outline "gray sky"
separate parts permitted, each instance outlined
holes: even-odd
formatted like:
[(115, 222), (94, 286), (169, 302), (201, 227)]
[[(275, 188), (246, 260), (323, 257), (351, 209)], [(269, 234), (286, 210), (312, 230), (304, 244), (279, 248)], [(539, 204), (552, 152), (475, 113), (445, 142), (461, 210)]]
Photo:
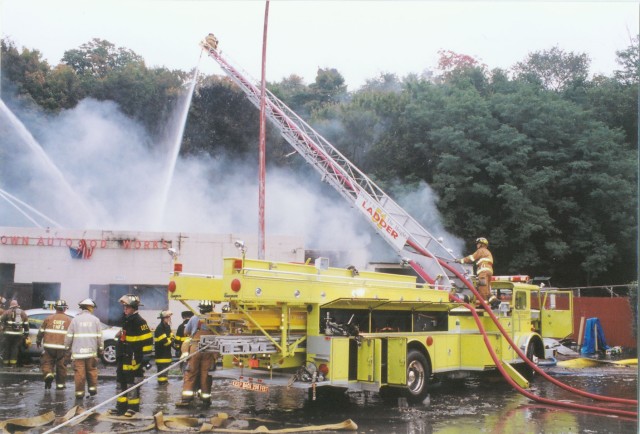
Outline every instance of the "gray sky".
[[(588, 54), (592, 60), (591, 72), (609, 75), (616, 68), (615, 51), (628, 47), (632, 37), (638, 34), (638, 2), (557, 2), (502, 2), (360, 1), (270, 1), (267, 80), (277, 81), (293, 73), (300, 75), (309, 83), (314, 81), (317, 68), (334, 67), (345, 77), (351, 91), (370, 79), (388, 71), (402, 76), (436, 68), (439, 49), (475, 56), (490, 68), (509, 68), (532, 52), (557, 46), (564, 50)], [(95, 37), (105, 39), (119, 47), (131, 49), (144, 58), (149, 66), (164, 66), (170, 69), (190, 70), (198, 64), (200, 53), (199, 41), (210, 32), (217, 35), (224, 55), (255, 78), (259, 78), (265, 1), (91, 0), (0, 0), (2, 36), (11, 38), (19, 47), (39, 49), (52, 65), (58, 64), (65, 50), (77, 48)], [(206, 73), (221, 73), (213, 60), (202, 58), (199, 69)]]

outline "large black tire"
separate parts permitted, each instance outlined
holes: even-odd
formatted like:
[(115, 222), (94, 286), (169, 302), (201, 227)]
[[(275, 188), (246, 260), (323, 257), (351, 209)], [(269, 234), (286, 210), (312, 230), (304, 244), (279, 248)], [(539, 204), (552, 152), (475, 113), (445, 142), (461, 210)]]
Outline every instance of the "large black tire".
[[(533, 339), (528, 342), (527, 347), (525, 353), (529, 360), (533, 360), (534, 356), (540, 357), (540, 350), (535, 347), (539, 347), (543, 344), (539, 340)], [(528, 381), (532, 381), (535, 375), (535, 370), (525, 362), (516, 366), (516, 370)], [(544, 348), (542, 348), (542, 352), (544, 352)]]
[(428, 383), (431, 376), (431, 366), (424, 354), (417, 350), (409, 350), (407, 357), (406, 374), (407, 383), (406, 394), (407, 400), (412, 403), (420, 403), (425, 400), (428, 394)]

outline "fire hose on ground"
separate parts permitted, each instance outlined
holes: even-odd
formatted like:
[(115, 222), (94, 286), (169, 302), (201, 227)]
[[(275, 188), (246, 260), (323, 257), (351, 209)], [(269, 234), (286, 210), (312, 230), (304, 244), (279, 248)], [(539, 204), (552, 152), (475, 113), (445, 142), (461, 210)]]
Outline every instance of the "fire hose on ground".
[(92, 413), (97, 409), (102, 407), (106, 404), (111, 402), (146, 383), (164, 373), (184, 362), (207, 348), (211, 344), (207, 344), (190, 354), (186, 357), (181, 359), (162, 370), (146, 378), (142, 381), (134, 385), (128, 389), (108, 399), (68, 420), (43, 433), (44, 434), (52, 433), (63, 427), (68, 425)]

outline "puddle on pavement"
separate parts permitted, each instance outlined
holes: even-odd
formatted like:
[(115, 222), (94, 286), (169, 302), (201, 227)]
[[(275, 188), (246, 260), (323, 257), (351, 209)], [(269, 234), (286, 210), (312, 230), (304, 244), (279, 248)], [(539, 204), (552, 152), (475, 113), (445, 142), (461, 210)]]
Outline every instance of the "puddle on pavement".
[[(503, 433), (526, 432), (562, 433), (571, 432), (606, 433), (637, 433), (637, 421), (548, 407), (538, 404), (519, 394), (501, 379), (492, 377), (479, 377), (462, 381), (442, 383), (433, 386), (428, 400), (424, 404), (407, 406), (402, 402), (385, 402), (376, 394), (356, 393), (313, 402), (307, 399), (307, 392), (297, 389), (272, 388), (266, 393), (252, 392), (234, 388), (228, 380), (215, 380), (212, 390), (213, 401), (210, 408), (176, 408), (174, 404), (180, 399), (182, 383), (179, 378), (172, 378), (168, 386), (160, 386), (151, 381), (143, 386), (141, 413), (147, 417), (161, 411), (166, 415), (181, 415), (211, 417), (222, 411), (237, 419), (246, 420), (248, 429), (265, 424), (269, 429), (288, 428), (340, 422), (350, 418), (358, 424), (358, 433), (467, 434), (471, 432)], [(66, 391), (45, 391), (40, 377), (0, 374), (0, 420), (18, 417), (31, 417), (53, 410), (59, 417), (75, 405), (72, 377), (68, 378)], [(555, 377), (566, 383), (597, 394), (635, 399), (637, 394), (637, 374), (634, 369), (601, 374), (596, 371), (586, 376), (584, 372), (564, 373)], [(538, 395), (553, 399), (569, 399), (576, 402), (593, 403), (587, 399), (574, 396), (538, 377), (532, 384), (532, 391)], [(84, 408), (91, 408), (113, 397), (115, 393), (114, 379), (101, 379), (99, 383), (98, 396), (84, 399)], [(77, 426), (59, 432), (77, 432), (82, 429), (95, 432), (117, 431), (126, 428), (106, 422), (87, 421)], [(102, 413), (115, 406), (115, 400), (98, 409)], [(36, 433), (46, 431), (50, 427), (30, 431)]]

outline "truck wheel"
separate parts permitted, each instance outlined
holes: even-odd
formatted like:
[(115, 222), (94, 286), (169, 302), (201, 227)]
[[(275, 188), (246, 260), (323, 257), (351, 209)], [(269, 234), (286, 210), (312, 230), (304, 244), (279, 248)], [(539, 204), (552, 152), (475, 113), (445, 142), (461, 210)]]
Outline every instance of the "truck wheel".
[(428, 391), (428, 382), (431, 375), (431, 368), (429, 363), (424, 354), (417, 350), (409, 350), (407, 357), (407, 370), (406, 374), (407, 386), (406, 390), (407, 394), (407, 401), (414, 403), (421, 403), (427, 397)]
[[(525, 362), (523, 362), (516, 367), (516, 369), (527, 381), (531, 381), (534, 377), (535, 373), (534, 369)], [(536, 341), (533, 339), (528, 343), (525, 354), (529, 360), (533, 360), (533, 358), (536, 354)]]

